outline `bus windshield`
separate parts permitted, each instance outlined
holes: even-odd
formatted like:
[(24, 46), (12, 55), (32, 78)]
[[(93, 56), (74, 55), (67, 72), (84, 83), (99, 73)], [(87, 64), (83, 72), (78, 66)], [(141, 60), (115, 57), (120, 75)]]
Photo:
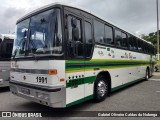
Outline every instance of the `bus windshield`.
[(61, 26), (60, 9), (52, 9), (38, 14), (27, 19), (17, 24), (16, 34), (16, 38), (14, 43), (13, 52), (14, 53), (12, 53), (15, 58), (26, 56), (31, 56), (35, 55), (39, 56), (50, 55), (57, 56), (61, 56), (63, 55), (62, 48), (62, 30)]

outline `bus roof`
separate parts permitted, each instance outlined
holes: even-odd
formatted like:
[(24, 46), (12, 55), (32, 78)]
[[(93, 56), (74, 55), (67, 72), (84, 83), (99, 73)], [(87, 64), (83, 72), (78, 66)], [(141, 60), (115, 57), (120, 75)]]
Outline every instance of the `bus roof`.
[(143, 40), (143, 41), (148, 43), (149, 44), (154, 45), (152, 43), (145, 40), (135, 35), (134, 34), (127, 31), (123, 29), (122, 28), (115, 25), (111, 22), (107, 20), (106, 21), (103, 17), (99, 17), (99, 15), (93, 14), (84, 8), (77, 6), (69, 5), (64, 3), (58, 2), (54, 2), (56, 3), (52, 3), (39, 8), (34, 10), (20, 18), (20, 19), (17, 20), (17, 24), (18, 23), (28, 17), (35, 13), (37, 13), (42, 10), (44, 10), (48, 8), (51, 8), (55, 6), (64, 6), (74, 8), (80, 10), (89, 14), (102, 20), (105, 21), (110, 24), (114, 26), (114, 27), (118, 27), (117, 28), (122, 30), (142, 40)]
[(4, 38), (13, 39), (15, 38), (15, 35), (13, 34), (0, 34), (0, 37), (3, 41)]

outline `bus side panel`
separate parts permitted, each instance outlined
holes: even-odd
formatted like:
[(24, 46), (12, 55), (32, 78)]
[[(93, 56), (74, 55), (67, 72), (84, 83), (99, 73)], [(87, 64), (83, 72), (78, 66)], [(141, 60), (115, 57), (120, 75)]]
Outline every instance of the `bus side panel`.
[(84, 77), (83, 79), (84, 74), (84, 70), (77, 72), (73, 70), (67, 68), (66, 71), (66, 105), (67, 107), (72, 105), (77, 104), (84, 101)]
[[(92, 69), (85, 67), (85, 82), (86, 80), (85, 87), (85, 98), (86, 100), (89, 99), (93, 98), (94, 88), (94, 81), (96, 80), (96, 76), (95, 76), (98, 72), (99, 71), (96, 72)], [(86, 64), (87, 66), (87, 63)]]
[(95, 62), (100, 64), (99, 68), (96, 69), (100, 69), (102, 71), (107, 71), (110, 73), (111, 77), (111, 87), (114, 88), (125, 84), (130, 83), (134, 81), (144, 79), (147, 66), (149, 65), (149, 58), (147, 54), (143, 54), (142, 56), (142, 53), (134, 52), (126, 50), (116, 48), (106, 47), (98, 45), (96, 45), (93, 56), (92, 61), (96, 61)]

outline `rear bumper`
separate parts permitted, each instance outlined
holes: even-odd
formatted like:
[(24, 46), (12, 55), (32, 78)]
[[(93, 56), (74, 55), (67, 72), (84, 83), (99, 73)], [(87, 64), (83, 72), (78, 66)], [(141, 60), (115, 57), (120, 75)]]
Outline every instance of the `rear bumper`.
[(16, 95), (32, 101), (48, 106), (53, 107), (66, 107), (66, 90), (64, 86), (45, 87), (43, 86), (36, 85), (23, 83), (21, 82), (14, 81), (10, 81), (10, 91), (14, 94)]

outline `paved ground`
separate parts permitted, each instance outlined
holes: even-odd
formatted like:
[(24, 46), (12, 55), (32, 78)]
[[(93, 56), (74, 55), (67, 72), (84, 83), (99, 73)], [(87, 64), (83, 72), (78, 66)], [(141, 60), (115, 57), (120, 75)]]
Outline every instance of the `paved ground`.
[(160, 81), (160, 72), (155, 72), (151, 78), (149, 79), (152, 80)]
[[(24, 99), (11, 94), (7, 88), (3, 89), (0, 89), (0, 111), (45, 111), (52, 110), (54, 115), (54, 111), (60, 110), (69, 111), (118, 111), (160, 111), (160, 72), (157, 73), (154, 73), (154, 76), (148, 81), (143, 81), (122, 89), (111, 94), (111, 96), (109, 97), (104, 101), (100, 103), (95, 103), (92, 101), (87, 101), (81, 104), (77, 105), (64, 109), (55, 109), (38, 104)], [(114, 118), (116, 119), (121, 119), (119, 118)], [(94, 119), (98, 119), (96, 118), (91, 118)], [(129, 119), (127, 118), (122, 118), (125, 119)], [(73, 119), (77, 119), (79, 118), (75, 118)], [(148, 120), (151, 118), (147, 118)], [(113, 118), (109, 118), (112, 119), (114, 119)], [(79, 113), (74, 113), (77, 114)], [(62, 118), (57, 118), (60, 119)], [(85, 118), (80, 118), (83, 119)], [(103, 119), (105, 118), (100, 118)], [(160, 118), (155, 118), (158, 119)]]

